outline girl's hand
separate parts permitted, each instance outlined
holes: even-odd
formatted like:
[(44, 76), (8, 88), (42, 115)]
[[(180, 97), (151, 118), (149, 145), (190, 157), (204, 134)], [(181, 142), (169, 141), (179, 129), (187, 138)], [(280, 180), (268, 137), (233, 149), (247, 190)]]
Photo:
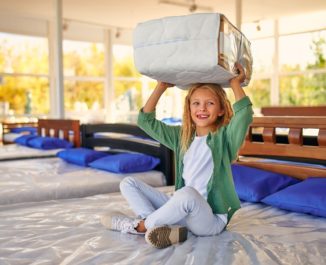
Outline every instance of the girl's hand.
[(236, 102), (245, 96), (245, 93), (242, 87), (241, 88), (241, 83), (243, 83), (244, 82), (246, 77), (245, 74), (243, 67), (238, 63), (236, 63), (235, 66), (238, 69), (239, 73), (238, 75), (230, 80), (230, 84), (231, 88), (232, 89), (235, 96)]
[(233, 87), (238, 86), (245, 81), (246, 77), (244, 70), (244, 69), (241, 64), (237, 63), (235, 63), (235, 66), (239, 73), (238, 75), (230, 80), (230, 84), (232, 88)]
[(155, 87), (165, 90), (169, 87), (173, 87), (175, 85), (166, 82), (158, 81), (157, 82), (157, 86)]

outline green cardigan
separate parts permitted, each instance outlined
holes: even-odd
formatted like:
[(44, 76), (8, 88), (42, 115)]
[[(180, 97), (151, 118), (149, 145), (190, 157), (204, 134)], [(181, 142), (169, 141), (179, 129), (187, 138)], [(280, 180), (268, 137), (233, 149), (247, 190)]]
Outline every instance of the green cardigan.
[[(214, 214), (228, 214), (228, 222), (235, 211), (240, 208), (240, 202), (235, 189), (231, 169), (231, 164), (237, 157), (237, 153), (243, 142), (249, 126), (252, 121), (253, 114), (252, 105), (250, 99), (246, 96), (233, 104), (234, 115), (228, 125), (220, 128), (215, 133), (209, 133), (207, 137), (207, 144), (211, 150), (214, 164), (213, 174), (208, 183), (207, 189), (208, 195), (207, 201), (211, 207)], [(183, 154), (180, 149), (181, 131), (181, 126), (169, 126), (155, 118), (155, 112), (145, 113), (141, 110), (138, 117), (138, 124), (147, 134), (175, 152), (176, 179), (175, 186), (176, 190), (184, 187), (184, 181), (182, 177), (183, 167)]]

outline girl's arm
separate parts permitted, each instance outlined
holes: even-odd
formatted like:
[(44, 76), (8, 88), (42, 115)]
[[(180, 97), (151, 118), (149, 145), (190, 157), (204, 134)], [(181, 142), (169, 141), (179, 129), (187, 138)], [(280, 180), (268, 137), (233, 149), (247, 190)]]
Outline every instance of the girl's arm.
[(246, 95), (242, 87), (241, 88), (241, 83), (243, 83), (246, 77), (245, 74), (244, 70), (241, 64), (237, 63), (235, 65), (239, 72), (239, 74), (235, 77), (230, 80), (230, 84), (231, 88), (232, 89), (235, 96), (235, 100), (237, 101), (241, 99), (246, 96)]
[(229, 152), (229, 156), (231, 161), (235, 160), (237, 156), (237, 153), (241, 146), (244, 140), (247, 131), (249, 126), (252, 121), (253, 117), (253, 113), (252, 106), (250, 99), (246, 96), (241, 84), (245, 79), (245, 75), (243, 67), (239, 64), (236, 64), (236, 66), (239, 71), (239, 75), (230, 80), (231, 89), (233, 90), (235, 97), (236, 102), (233, 105), (234, 115), (231, 120), (227, 127), (227, 131)]
[(154, 90), (148, 99), (146, 103), (143, 108), (143, 112), (147, 113), (149, 112), (153, 112), (159, 100), (162, 95), (166, 90), (168, 87), (172, 87), (173, 85), (171, 84), (159, 81), (158, 81), (156, 86)]
[(140, 128), (153, 138), (162, 144), (173, 150), (177, 145), (178, 138), (180, 133), (178, 126), (170, 126), (156, 119), (155, 114), (155, 109), (158, 102), (160, 98), (167, 88), (174, 85), (167, 83), (158, 81), (156, 87), (148, 99), (146, 103), (139, 113), (137, 123)]

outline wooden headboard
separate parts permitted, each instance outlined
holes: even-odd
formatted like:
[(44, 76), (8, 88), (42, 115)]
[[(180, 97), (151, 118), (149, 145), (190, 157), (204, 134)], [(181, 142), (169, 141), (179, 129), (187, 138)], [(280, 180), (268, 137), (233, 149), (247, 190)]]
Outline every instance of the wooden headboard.
[(75, 147), (79, 147), (81, 145), (80, 136), (80, 124), (79, 120), (75, 120), (55, 119), (39, 119), (38, 122), (38, 135), (45, 136), (59, 137), (72, 142), (73, 143)]
[(271, 106), (267, 107), (262, 107), (261, 109), (261, 113), (265, 116), (322, 116), (326, 117), (326, 106)]
[(81, 125), (82, 147), (94, 149), (105, 148), (110, 152), (137, 152), (147, 154), (159, 158), (161, 162), (156, 169), (164, 173), (166, 179), (167, 185), (171, 185), (174, 183), (173, 172), (173, 152), (169, 149), (157, 142), (149, 136), (136, 125), (128, 124), (117, 123), (113, 124), (85, 124)]
[(315, 176), (326, 177), (326, 168), (320, 167), (292, 165), (269, 163), (260, 158), (270, 158), (301, 162), (307, 162), (322, 165), (326, 165), (326, 117), (309, 117), (305, 116), (299, 117), (281, 117), (272, 116), (268, 117), (255, 117), (250, 127), (243, 146), (239, 152), (240, 157), (238, 163), (291, 175), (300, 178), (305, 178), (309, 176)]
[(2, 138), (3, 144), (8, 144), (13, 142), (7, 142), (5, 138), (5, 134), (6, 134), (10, 133), (12, 129), (16, 128), (29, 127), (34, 127), (36, 128), (38, 124), (37, 122), (17, 122), (11, 123), (13, 122), (2, 122)]

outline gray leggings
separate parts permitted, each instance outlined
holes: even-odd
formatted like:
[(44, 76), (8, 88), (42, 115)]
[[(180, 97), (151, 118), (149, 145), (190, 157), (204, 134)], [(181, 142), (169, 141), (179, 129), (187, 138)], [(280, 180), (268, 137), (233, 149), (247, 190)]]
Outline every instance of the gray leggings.
[(145, 219), (145, 227), (148, 229), (157, 226), (178, 224), (186, 226), (192, 233), (198, 236), (209, 236), (218, 234), (222, 232), (226, 225), (226, 224), (223, 220), (213, 213), (211, 208), (205, 199), (192, 187), (184, 187), (176, 191), (172, 197), (156, 189), (133, 177), (126, 177), (121, 181), (120, 186), (121, 193), (125, 197), (133, 211), (141, 218)]

